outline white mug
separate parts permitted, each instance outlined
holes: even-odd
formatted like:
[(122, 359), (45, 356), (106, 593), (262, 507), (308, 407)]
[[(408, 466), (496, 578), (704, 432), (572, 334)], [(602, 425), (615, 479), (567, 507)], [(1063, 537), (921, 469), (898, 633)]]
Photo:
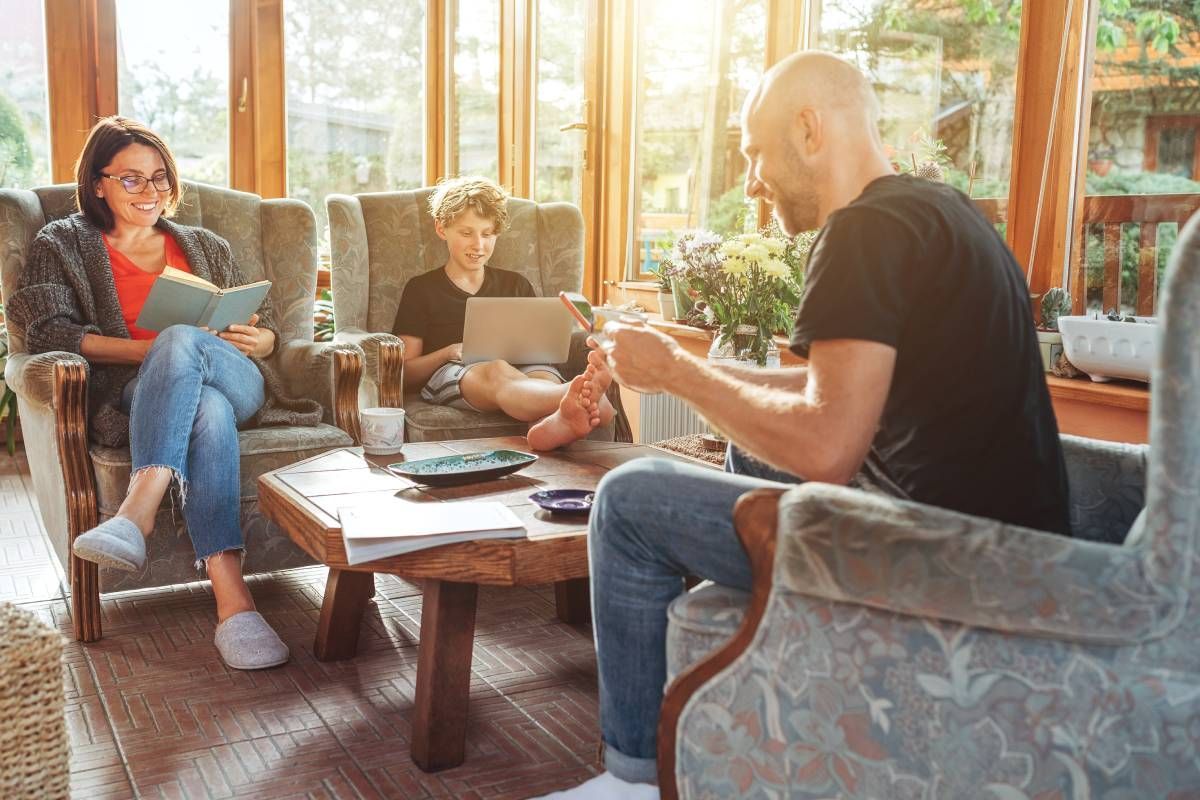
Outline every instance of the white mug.
[(401, 408), (383, 407), (361, 409), (360, 422), (364, 450), (367, 454), (380, 455), (393, 454), (401, 451), (404, 440), (405, 411)]

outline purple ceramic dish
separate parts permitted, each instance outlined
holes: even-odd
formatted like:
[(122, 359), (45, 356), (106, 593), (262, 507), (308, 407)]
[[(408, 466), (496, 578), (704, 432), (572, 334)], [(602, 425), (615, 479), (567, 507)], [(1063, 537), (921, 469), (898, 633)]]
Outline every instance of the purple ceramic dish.
[(591, 509), (595, 491), (590, 490), (568, 489), (558, 489), (540, 491), (530, 495), (528, 499), (547, 511), (559, 513), (586, 513)]

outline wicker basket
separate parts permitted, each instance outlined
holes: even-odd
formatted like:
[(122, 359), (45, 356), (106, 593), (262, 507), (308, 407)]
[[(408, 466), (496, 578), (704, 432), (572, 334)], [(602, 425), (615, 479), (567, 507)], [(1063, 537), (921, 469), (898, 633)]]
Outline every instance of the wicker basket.
[(69, 794), (68, 744), (64, 720), (64, 694), (62, 668), (63, 641), (61, 635), (41, 622), (34, 614), (7, 603), (0, 603), (0, 797), (9, 800), (20, 798), (67, 798)]

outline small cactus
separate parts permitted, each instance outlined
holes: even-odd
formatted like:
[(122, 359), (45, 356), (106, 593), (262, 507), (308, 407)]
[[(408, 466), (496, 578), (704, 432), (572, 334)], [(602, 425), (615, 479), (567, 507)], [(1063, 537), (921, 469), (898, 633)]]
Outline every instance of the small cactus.
[(1053, 287), (1046, 292), (1041, 301), (1041, 322), (1044, 329), (1050, 331), (1058, 331), (1058, 317), (1070, 313), (1070, 297), (1064, 289), (1059, 287)]

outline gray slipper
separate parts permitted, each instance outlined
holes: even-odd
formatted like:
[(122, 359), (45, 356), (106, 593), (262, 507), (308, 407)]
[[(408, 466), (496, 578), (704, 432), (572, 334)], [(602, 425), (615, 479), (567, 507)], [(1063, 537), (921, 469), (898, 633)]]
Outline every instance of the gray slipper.
[(74, 554), (81, 558), (103, 566), (132, 571), (142, 569), (146, 559), (145, 539), (137, 525), (125, 517), (114, 517), (75, 538), (72, 547)]
[(233, 669), (250, 670), (268, 668), (286, 663), (289, 657), (289, 649), (258, 611), (244, 611), (230, 617), (218, 625), (215, 632), (214, 643), (225, 663)]

